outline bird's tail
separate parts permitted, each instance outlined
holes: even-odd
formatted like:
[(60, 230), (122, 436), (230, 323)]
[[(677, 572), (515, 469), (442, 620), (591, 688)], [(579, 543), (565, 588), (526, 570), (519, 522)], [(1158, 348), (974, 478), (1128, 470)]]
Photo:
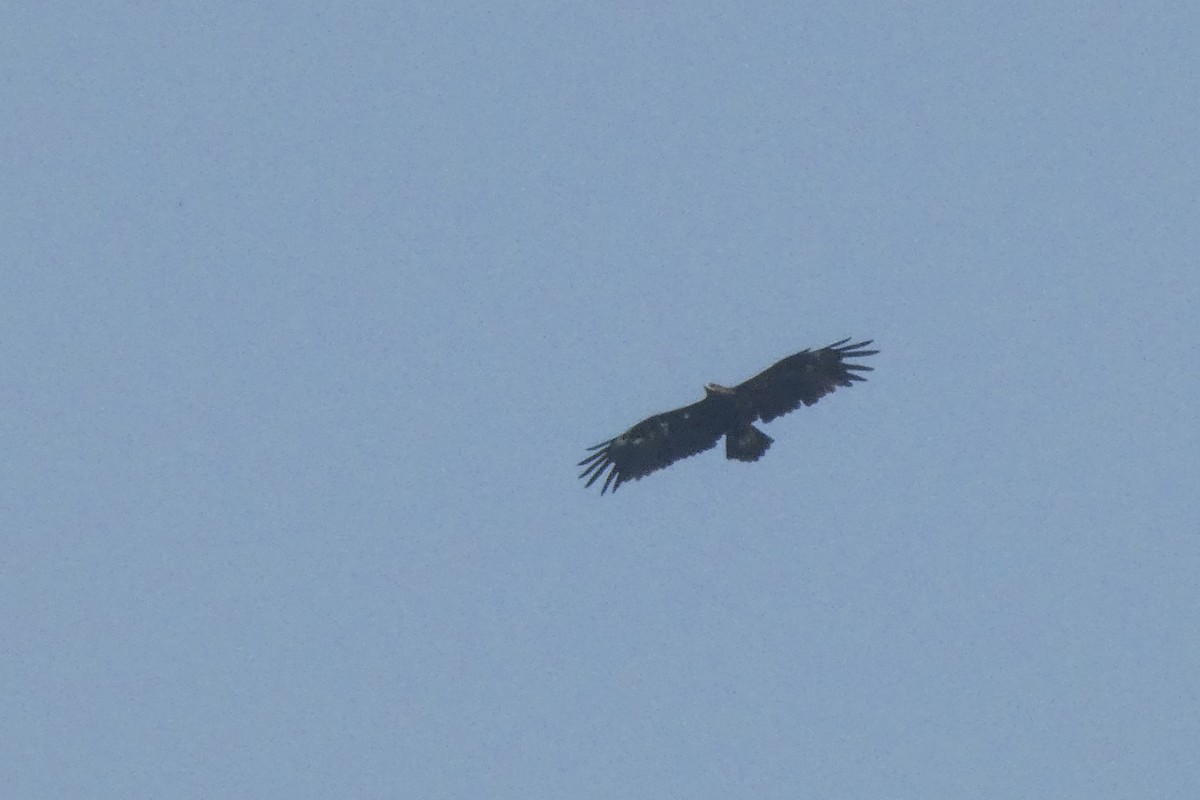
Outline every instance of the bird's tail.
[(726, 458), (749, 462), (756, 461), (765, 453), (772, 443), (773, 439), (750, 424), (726, 434)]

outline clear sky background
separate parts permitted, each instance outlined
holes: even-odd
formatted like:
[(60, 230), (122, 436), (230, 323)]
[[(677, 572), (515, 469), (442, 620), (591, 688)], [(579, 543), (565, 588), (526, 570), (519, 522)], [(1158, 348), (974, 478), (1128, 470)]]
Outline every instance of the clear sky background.
[[(1200, 6), (1192, 2), (728, 4), (623, 1), (591, 4), (7, 3), (0, 15), (0, 521), (0, 787), (9, 798), (1191, 798), (1200, 797), (1200, 347)], [(705, 382), (736, 383), (787, 354), (847, 337), (876, 339), (871, 380), (766, 426), (776, 445), (752, 466), (709, 452), (603, 497), (576, 479), (585, 449), (651, 414), (698, 400)]]

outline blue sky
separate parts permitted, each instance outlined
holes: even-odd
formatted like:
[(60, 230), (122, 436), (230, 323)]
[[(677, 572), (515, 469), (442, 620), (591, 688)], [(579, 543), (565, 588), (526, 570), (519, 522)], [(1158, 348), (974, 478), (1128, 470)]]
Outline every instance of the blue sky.
[[(0, 512), (7, 554), (0, 564), (0, 780), (8, 796), (36, 798), (728, 798), (1191, 798), (1200, 795), (1200, 475), (1196, 410), (1200, 288), (1200, 12), (1192, 3), (759, 5), (620, 2), (576, 8), (555, 4), (208, 4), (203, 7), (54, 3), (5, 7), (0, 61), (3, 269), (0, 273)], [(849, 336), (877, 341), (872, 380), (770, 424), (771, 453), (750, 466), (708, 452), (602, 498), (575, 478), (585, 449), (653, 413), (698, 400), (705, 382), (735, 383), (788, 354)]]

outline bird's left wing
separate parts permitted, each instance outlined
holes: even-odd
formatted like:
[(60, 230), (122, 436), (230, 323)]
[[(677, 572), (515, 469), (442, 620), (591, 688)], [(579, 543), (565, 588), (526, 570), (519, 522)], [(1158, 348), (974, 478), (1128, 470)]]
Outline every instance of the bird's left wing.
[(623, 482), (638, 479), (680, 460), (712, 448), (725, 432), (716, 404), (707, 398), (692, 405), (653, 416), (637, 424), (619, 436), (589, 448), (593, 453), (578, 464), (585, 467), (579, 478), (589, 477), (586, 486), (591, 486), (608, 470), (601, 491), (616, 491)]

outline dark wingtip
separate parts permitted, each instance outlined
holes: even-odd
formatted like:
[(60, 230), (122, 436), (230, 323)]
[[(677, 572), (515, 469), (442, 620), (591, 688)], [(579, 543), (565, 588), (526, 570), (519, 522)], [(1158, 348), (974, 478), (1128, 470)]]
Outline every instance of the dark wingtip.
[[(845, 344), (851, 340), (847, 338), (829, 345), (826, 349), (834, 350), (841, 359), (856, 358), (860, 358), (874, 355), (880, 352), (878, 349), (868, 350), (861, 349), (873, 343), (873, 340), (865, 340), (850, 344)], [(864, 369), (872, 369), (869, 367), (858, 367)]]
[(599, 451), (588, 456), (582, 461), (578, 462), (577, 466), (583, 466), (603, 458), (607, 455), (607, 451)]
[(607, 458), (607, 452), (602, 452), (589, 458), (577, 465), (585, 467), (579, 476), (580, 478), (592, 474), (598, 474), (604, 470), (610, 462)]
[(873, 340), (864, 340), (849, 344), (845, 344), (849, 342), (851, 337), (847, 337), (828, 346), (830, 348), (836, 348), (844, 351), (848, 351), (867, 346), (873, 343)]
[(589, 478), (585, 484), (586, 489), (596, 482), (599, 477), (604, 474), (605, 468), (608, 465), (602, 464), (600, 465), (594, 465), (579, 476), (580, 480), (591, 473)]

